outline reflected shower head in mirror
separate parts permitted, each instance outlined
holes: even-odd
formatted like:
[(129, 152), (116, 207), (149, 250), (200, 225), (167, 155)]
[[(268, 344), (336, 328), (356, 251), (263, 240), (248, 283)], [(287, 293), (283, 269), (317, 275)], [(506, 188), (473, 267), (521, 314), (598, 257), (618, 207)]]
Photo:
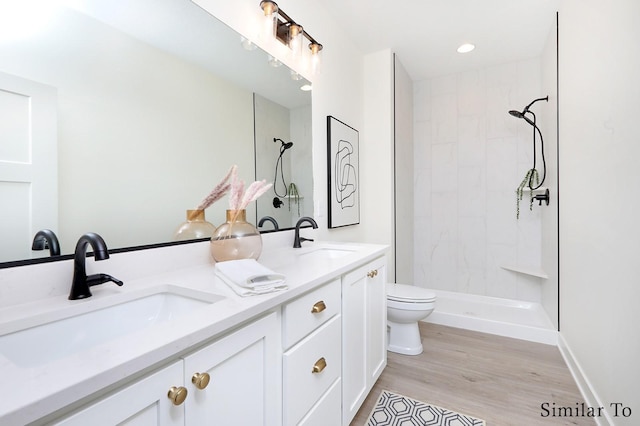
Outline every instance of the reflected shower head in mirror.
[(278, 141), (282, 142), (281, 143), (281, 151), (283, 151), (289, 149), (293, 146), (293, 142), (287, 142), (285, 143), (282, 139), (276, 138), (273, 139), (274, 143)]

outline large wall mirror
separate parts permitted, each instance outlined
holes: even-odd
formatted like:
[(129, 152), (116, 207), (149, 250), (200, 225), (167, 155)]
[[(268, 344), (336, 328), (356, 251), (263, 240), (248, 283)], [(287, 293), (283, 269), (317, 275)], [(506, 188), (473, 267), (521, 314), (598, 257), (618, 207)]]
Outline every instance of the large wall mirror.
[[(110, 249), (144, 246), (172, 241), (175, 229), (185, 220), (186, 210), (195, 208), (235, 163), (247, 184), (256, 179), (276, 180), (274, 188), (249, 209), (247, 215), (257, 223), (264, 215), (273, 217), (281, 229), (291, 228), (299, 216), (312, 215), (311, 92), (300, 90), (307, 82), (259, 49), (254, 49), (235, 32), (189, 0), (86, 0), (70, 2), (74, 7), (63, 7), (43, 2), (35, 11), (30, 3), (16, 0), (0, 5), (0, 220), (0, 268), (17, 261), (47, 256), (49, 252), (31, 250), (31, 240), (38, 229), (52, 229), (59, 237), (62, 254), (72, 254), (78, 237), (87, 231), (102, 234)], [(223, 223), (228, 202), (226, 197), (206, 210), (206, 219), (216, 225)], [(270, 231), (275, 227), (268, 221), (262, 229)]]

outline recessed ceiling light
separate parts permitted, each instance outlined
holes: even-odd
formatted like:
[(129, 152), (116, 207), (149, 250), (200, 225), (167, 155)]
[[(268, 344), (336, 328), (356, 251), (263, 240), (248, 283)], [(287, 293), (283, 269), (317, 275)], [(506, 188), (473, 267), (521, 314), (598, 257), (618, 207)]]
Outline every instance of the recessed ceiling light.
[(312, 89), (312, 88), (311, 84), (306, 84), (302, 86), (299, 88), (303, 91), (311, 91)]
[(472, 51), (475, 49), (475, 45), (474, 44), (466, 43), (461, 45), (457, 48), (457, 52), (460, 53), (467, 53)]

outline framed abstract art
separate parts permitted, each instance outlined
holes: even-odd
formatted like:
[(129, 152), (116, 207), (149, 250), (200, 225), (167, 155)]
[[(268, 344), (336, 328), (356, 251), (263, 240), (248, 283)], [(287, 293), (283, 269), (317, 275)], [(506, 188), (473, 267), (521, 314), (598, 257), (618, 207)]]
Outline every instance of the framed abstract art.
[(358, 224), (360, 220), (360, 212), (359, 195), (360, 191), (359, 178), (359, 136), (358, 131), (332, 116), (327, 116), (328, 203), (328, 228), (336, 228), (351, 225)]

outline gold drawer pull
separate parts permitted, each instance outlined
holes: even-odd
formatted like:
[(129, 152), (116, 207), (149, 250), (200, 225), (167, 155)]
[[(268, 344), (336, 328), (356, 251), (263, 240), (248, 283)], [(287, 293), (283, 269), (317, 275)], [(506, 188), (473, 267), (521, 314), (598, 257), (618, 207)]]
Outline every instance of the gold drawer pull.
[(174, 386), (169, 389), (168, 396), (172, 403), (177, 406), (182, 404), (185, 400), (187, 396), (188, 392), (186, 388), (181, 386), (178, 387)]
[(191, 381), (196, 387), (197, 388), (201, 390), (205, 389), (208, 385), (210, 381), (210, 375), (207, 373), (195, 373), (192, 377)]
[(377, 276), (378, 272), (378, 270), (374, 270), (372, 271), (371, 271), (367, 273), (367, 277), (372, 278), (376, 276)]
[(315, 303), (312, 308), (311, 313), (315, 314), (324, 311), (326, 308), (326, 304), (323, 302), (325, 301), (320, 301), (316, 303)]
[(321, 357), (314, 365), (312, 371), (314, 374), (322, 372), (326, 367), (327, 365), (326, 361), (324, 357)]

